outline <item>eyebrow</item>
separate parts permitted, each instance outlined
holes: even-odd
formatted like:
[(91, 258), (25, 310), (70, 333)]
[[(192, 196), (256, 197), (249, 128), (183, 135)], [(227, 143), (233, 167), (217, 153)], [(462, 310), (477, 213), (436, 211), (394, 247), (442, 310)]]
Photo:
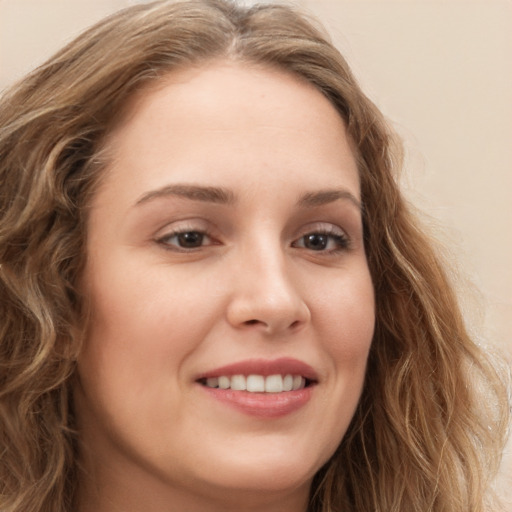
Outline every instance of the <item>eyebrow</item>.
[[(227, 189), (218, 187), (186, 184), (172, 184), (146, 193), (136, 202), (136, 206), (140, 205), (160, 197), (176, 196), (195, 201), (216, 203), (217, 204), (232, 204), (236, 202), (236, 198), (233, 192)], [(340, 200), (347, 200), (354, 204), (360, 210), (362, 210), (362, 204), (352, 193), (347, 190), (341, 189), (328, 189), (318, 191), (305, 193), (298, 198), (297, 205), (301, 208), (312, 208), (324, 205)]]
[(156, 198), (171, 196), (175, 196), (185, 198), (190, 200), (215, 203), (220, 204), (231, 204), (235, 202), (235, 195), (230, 191), (222, 188), (209, 186), (200, 186), (184, 184), (174, 184), (165, 186), (159, 189), (151, 191), (143, 195), (136, 203), (137, 206)]
[(312, 208), (328, 204), (340, 200), (347, 200), (354, 204), (359, 210), (362, 210), (362, 204), (352, 193), (347, 190), (341, 189), (328, 189), (315, 192), (309, 192), (304, 194), (299, 198), (298, 203), (299, 207), (306, 208)]

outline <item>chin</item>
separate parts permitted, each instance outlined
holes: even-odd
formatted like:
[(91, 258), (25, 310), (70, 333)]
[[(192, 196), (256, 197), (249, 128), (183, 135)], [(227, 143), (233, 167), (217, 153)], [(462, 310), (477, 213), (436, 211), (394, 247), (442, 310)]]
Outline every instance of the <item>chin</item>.
[(309, 490), (313, 477), (328, 459), (328, 455), (321, 459), (311, 459), (305, 451), (298, 447), (291, 451), (275, 449), (271, 448), (265, 452), (261, 450), (253, 454), (247, 452), (237, 454), (236, 458), (231, 457), (227, 460), (221, 461), (216, 465), (214, 474), (205, 475), (205, 479), (209, 480), (213, 485), (234, 492), (238, 491), (250, 493), (254, 492), (281, 493), (285, 494), (303, 487)]

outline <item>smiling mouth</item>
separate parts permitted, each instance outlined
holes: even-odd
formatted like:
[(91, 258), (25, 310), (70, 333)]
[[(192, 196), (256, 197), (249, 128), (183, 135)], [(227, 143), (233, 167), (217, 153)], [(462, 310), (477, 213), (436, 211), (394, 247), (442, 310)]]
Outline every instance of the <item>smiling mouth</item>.
[(252, 393), (280, 393), (301, 390), (314, 384), (315, 382), (300, 375), (284, 374), (286, 375), (277, 374), (264, 376), (255, 374), (245, 375), (240, 374), (230, 376), (224, 375), (199, 379), (198, 382), (202, 385), (208, 388), (238, 391), (244, 391)]
[(309, 403), (313, 396), (314, 388), (319, 382), (317, 373), (310, 365), (294, 358), (283, 357), (273, 360), (269, 360), (258, 358), (235, 362), (206, 372), (196, 377), (196, 382), (208, 396), (242, 413), (265, 421), (280, 418), (299, 411)]

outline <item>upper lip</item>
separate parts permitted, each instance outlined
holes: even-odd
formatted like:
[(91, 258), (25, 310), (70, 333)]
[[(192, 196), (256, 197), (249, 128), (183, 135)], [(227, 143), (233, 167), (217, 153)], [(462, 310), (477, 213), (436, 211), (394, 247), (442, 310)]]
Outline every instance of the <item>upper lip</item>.
[(274, 360), (262, 359), (251, 359), (233, 363), (204, 372), (197, 377), (197, 380), (222, 376), (245, 375), (260, 375), (265, 376), (281, 374), (282, 375), (299, 375), (311, 381), (318, 381), (317, 372), (308, 364), (302, 361), (292, 358), (283, 357)]

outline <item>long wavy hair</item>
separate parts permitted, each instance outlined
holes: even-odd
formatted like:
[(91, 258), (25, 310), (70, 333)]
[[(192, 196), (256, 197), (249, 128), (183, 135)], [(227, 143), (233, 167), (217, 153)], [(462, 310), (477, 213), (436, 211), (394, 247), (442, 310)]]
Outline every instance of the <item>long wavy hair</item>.
[(397, 177), (401, 164), (400, 146), (378, 109), (361, 91), (346, 62), (317, 23), (287, 6), (274, 5), (242, 7), (229, 0), (193, 0), (177, 2), (160, 1), (128, 8), (98, 23), (5, 93), (0, 101), (0, 506), (1, 512), (71, 512), (79, 475), (77, 467), (77, 439), (73, 419), (72, 381), (87, 317), (78, 284), (84, 265), (88, 204), (106, 164), (102, 148), (106, 137), (135, 93), (177, 68), (219, 58), (245, 63), (255, 63), (289, 71), (310, 82), (329, 99), (346, 123), (358, 162), (362, 194), (365, 245), (376, 297), (376, 330), (370, 353), (364, 390), (354, 418), (337, 451), (313, 479), (309, 508), (310, 512), (478, 512), (486, 509), (485, 489), (497, 467), (505, 433), (508, 407), (506, 390), (500, 375), (467, 333), (452, 287), (428, 237), (423, 232), (399, 191)]

